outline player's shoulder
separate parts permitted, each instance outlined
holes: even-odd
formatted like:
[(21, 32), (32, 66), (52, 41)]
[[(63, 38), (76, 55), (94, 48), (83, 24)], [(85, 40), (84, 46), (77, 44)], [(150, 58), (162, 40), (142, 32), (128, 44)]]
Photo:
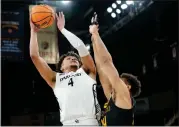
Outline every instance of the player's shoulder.
[(82, 73), (86, 73), (88, 76), (88, 74), (83, 67), (81, 67), (75, 72), (79, 73), (78, 72)]
[(57, 76), (62, 76), (66, 74), (67, 73), (61, 73), (57, 72), (56, 75)]
[(64, 75), (66, 74), (64, 73), (59, 73), (58, 72), (59, 76)]
[(85, 70), (81, 67), (76, 71), (83, 71)]

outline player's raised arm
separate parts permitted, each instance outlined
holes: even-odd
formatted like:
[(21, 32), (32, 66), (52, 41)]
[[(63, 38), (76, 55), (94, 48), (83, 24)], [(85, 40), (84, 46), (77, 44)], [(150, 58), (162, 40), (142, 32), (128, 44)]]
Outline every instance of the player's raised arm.
[[(131, 108), (131, 99), (129, 91), (127, 87), (120, 77), (118, 72), (114, 65), (113, 64), (112, 58), (106, 47), (103, 42), (98, 32), (98, 26), (96, 25), (91, 25), (89, 30), (92, 35), (92, 40), (94, 48), (96, 51), (94, 52), (98, 54), (97, 57), (98, 60), (95, 62), (98, 62), (98, 66), (97, 69), (100, 70), (100, 74), (101, 73), (107, 78), (109, 82), (108, 84), (112, 86), (112, 88), (115, 92), (117, 97), (115, 98), (121, 101), (117, 101), (121, 103), (117, 104), (120, 108), (124, 108), (129, 109)], [(99, 71), (98, 72), (99, 74)], [(103, 88), (104, 90), (104, 87)], [(108, 99), (108, 96), (107, 97)]]
[(86, 47), (81, 39), (80, 39), (75, 35), (69, 31), (64, 28), (65, 24), (65, 18), (62, 12), (59, 12), (59, 17), (56, 13), (57, 23), (57, 25), (62, 34), (63, 34), (74, 48), (76, 48), (81, 58), (82, 64), (83, 69), (94, 79), (96, 79), (96, 68), (93, 60), (91, 56)]
[(43, 58), (40, 57), (39, 53), (39, 49), (37, 39), (37, 32), (38, 30), (31, 21), (31, 16), (30, 18), (30, 26), (31, 30), (30, 35), (31, 33), (30, 42), (30, 56), (35, 66), (39, 72), (40, 74), (43, 78), (48, 84), (49, 86), (53, 88), (55, 84), (56, 72), (52, 71), (52, 70), (48, 65)]
[(112, 86), (108, 78), (105, 78), (108, 76), (105, 75), (100, 67), (101, 62), (99, 61), (100, 59), (99, 58), (99, 54), (97, 52), (96, 45), (95, 47), (94, 43), (92, 43), (93, 47), (92, 45), (94, 53), (94, 58), (96, 65), (97, 72), (99, 77), (100, 82), (103, 88), (104, 93), (108, 101), (110, 98), (112, 90)]

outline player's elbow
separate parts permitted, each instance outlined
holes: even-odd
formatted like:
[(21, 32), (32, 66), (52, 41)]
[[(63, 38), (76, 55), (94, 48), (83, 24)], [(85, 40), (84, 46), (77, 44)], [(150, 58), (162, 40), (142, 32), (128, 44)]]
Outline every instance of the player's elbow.
[(40, 57), (38, 52), (34, 52), (34, 51), (30, 49), (30, 55), (31, 59), (35, 59)]
[(32, 60), (35, 60), (39, 58), (39, 55), (31, 53), (30, 52), (30, 56)]
[(97, 62), (98, 69), (104, 68), (105, 67), (111, 65), (112, 61), (112, 59), (105, 57), (101, 58), (103, 59), (98, 59), (100, 60), (95, 62)]
[(104, 58), (102, 62), (102, 64), (108, 64), (112, 62), (112, 57), (105, 57), (104, 55)]

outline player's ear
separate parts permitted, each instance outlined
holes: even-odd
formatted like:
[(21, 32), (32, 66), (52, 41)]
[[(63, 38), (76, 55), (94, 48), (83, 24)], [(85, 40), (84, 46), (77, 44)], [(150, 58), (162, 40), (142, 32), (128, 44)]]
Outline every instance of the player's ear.
[(131, 88), (131, 85), (128, 85), (127, 83), (127, 87), (130, 91)]
[(62, 62), (60, 69), (62, 72), (63, 68), (63, 64)]

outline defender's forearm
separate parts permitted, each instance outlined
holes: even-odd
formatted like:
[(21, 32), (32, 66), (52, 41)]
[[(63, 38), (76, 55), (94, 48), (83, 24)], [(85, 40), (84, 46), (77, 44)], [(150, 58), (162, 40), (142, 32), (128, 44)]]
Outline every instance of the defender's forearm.
[(98, 47), (94, 44), (96, 43), (92, 43), (93, 46), (94, 56), (95, 61), (98, 74), (100, 82), (103, 87), (104, 93), (107, 99), (109, 100), (110, 99), (110, 95), (112, 90), (112, 86), (108, 78), (105, 74), (104, 71), (105, 71), (103, 67), (104, 66), (103, 62), (100, 62), (100, 58), (99, 53), (98, 54), (96, 47)]
[(96, 65), (98, 71), (99, 65), (99, 57), (98, 59), (99, 55), (98, 57), (98, 52), (97, 52), (95, 43), (92, 43), (93, 50), (94, 54), (94, 58)]
[[(96, 55), (97, 58), (94, 60), (97, 62), (99, 63), (97, 64), (103, 64), (107, 61), (112, 61), (112, 58), (110, 54), (107, 49), (98, 33), (96, 33), (92, 35), (92, 40), (94, 48), (93, 49), (97, 51), (94, 51)], [(95, 60), (97, 59), (97, 61)]]
[(32, 31), (31, 32), (30, 45), (30, 56), (33, 57), (39, 57), (39, 49), (37, 39), (37, 33)]

